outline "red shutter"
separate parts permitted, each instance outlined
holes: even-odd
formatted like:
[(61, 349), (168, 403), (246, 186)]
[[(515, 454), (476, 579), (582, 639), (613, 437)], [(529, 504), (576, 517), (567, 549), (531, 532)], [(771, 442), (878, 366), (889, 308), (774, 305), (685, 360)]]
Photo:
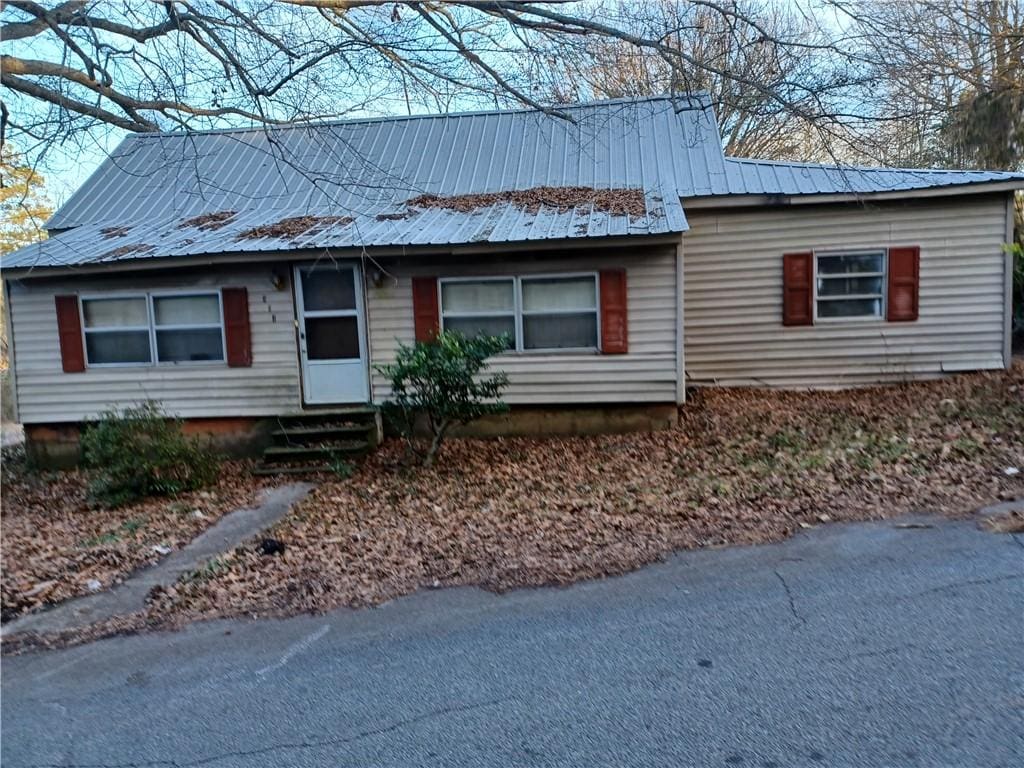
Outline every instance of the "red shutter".
[(813, 299), (813, 252), (783, 254), (783, 326), (813, 325), (812, 303)]
[(247, 289), (243, 287), (222, 289), (222, 298), (225, 328), (226, 352), (227, 364), (232, 367), (247, 367), (252, 365), (251, 337)]
[(622, 269), (601, 270), (599, 274), (600, 282), (601, 340), (601, 350), (603, 354), (624, 354), (628, 352), (628, 334), (626, 272), (623, 268)]
[(74, 295), (57, 295), (55, 299), (59, 341), (63, 371), (67, 373), (82, 372), (86, 370), (81, 321), (78, 296)]
[(436, 277), (414, 277), (412, 281), (413, 309), (415, 332), (415, 340), (425, 342), (433, 340), (439, 332), (438, 286)]
[(916, 246), (889, 249), (887, 316), (887, 321), (914, 321), (918, 319), (919, 307), (919, 274), (920, 248)]

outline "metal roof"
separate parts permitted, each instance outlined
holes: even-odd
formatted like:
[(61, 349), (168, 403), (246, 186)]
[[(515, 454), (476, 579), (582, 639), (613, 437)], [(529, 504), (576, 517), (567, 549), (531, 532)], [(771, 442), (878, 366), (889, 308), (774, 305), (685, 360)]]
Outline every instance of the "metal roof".
[[(687, 198), (748, 194), (866, 193), (1024, 179), (1024, 174), (874, 169), (725, 158), (716, 121), (706, 94), (686, 97), (612, 100), (559, 108), (570, 120), (535, 109), (351, 120), (328, 123), (203, 132), (129, 135), (47, 224), (51, 238), (2, 257), (3, 268), (51, 267), (161, 258), (334, 248), (439, 246), (676, 233), (688, 229), (683, 206)], [(624, 204), (602, 202), (594, 190), (627, 198)], [(445, 198), (418, 204), (423, 195)]]
[[(73, 265), (114, 260), (306, 248), (445, 245), (675, 233), (688, 229), (679, 197), (725, 191), (724, 161), (714, 116), (705, 98), (616, 100), (563, 108), (571, 120), (531, 110), (357, 120), (315, 125), (192, 133), (130, 135), (50, 220), (46, 228), (60, 231), (44, 242), (5, 257), (4, 267)], [(628, 213), (585, 202), (571, 205), (520, 205), (500, 200), (462, 210), (406, 204), (421, 195), (460, 196), (541, 188), (615, 190), (642, 195), (643, 206)], [(344, 221), (289, 237), (239, 237), (245, 231), (294, 217), (344, 217)], [(236, 213), (223, 227), (183, 227), (194, 216), (229, 211)], [(109, 230), (125, 227), (128, 232), (111, 237)]]
[(724, 165), (728, 195), (753, 194), (812, 195), (817, 194), (866, 194), (905, 191), (985, 183), (1021, 182), (1024, 187), (1024, 174), (1011, 172), (876, 168), (732, 158), (725, 158)]

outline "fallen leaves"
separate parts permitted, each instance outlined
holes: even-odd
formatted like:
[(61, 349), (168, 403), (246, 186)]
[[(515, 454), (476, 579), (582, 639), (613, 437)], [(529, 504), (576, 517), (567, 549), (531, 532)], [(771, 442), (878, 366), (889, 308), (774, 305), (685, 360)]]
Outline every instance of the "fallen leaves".
[(388, 441), (350, 480), (325, 482), (267, 535), (285, 545), (279, 554), (268, 558), (252, 542), (219, 559), (220, 570), (210, 579), (179, 585), (173, 597), (159, 596), (151, 606), (152, 614), (170, 618), (287, 614), (376, 604), (423, 587), (472, 584), (496, 591), (610, 576), (658, 560), (674, 550), (774, 541), (801, 529), (837, 521), (890, 518), (910, 512), (965, 513), (983, 500), (1024, 494), (1024, 480), (1001, 471), (1024, 458), (1024, 363), (1010, 371), (964, 376), (945, 381), (876, 389), (812, 393), (711, 389), (697, 391), (682, 411), (679, 427), (664, 432), (557, 439), (452, 440), (436, 468), (409, 470), (402, 465), (400, 445)]
[(119, 258), (131, 255), (139, 255), (151, 252), (155, 250), (155, 246), (143, 243), (135, 243), (120, 246), (109, 250), (103, 253), (103, 258)]
[[(890, 518), (913, 512), (963, 514), (990, 500), (1024, 496), (1024, 476), (1005, 474), (1005, 467), (1024, 465), (1024, 360), (1008, 371), (965, 375), (942, 381), (837, 392), (791, 392), (716, 389), (694, 390), (677, 427), (663, 432), (548, 439), (452, 439), (433, 468), (405, 468), (400, 444), (389, 440), (347, 480), (328, 479), (272, 529), (215, 559), (168, 589), (154, 590), (145, 613), (62, 636), (4, 641), (5, 653), (45, 644), (67, 644), (119, 632), (176, 626), (195, 619), (228, 616), (278, 616), (376, 604), (422, 588), (472, 584), (499, 591), (525, 586), (560, 584), (623, 573), (682, 549), (772, 541), (829, 522)], [(113, 579), (155, 556), (151, 546), (165, 541), (177, 547), (229, 509), (250, 500), (257, 484), (236, 467), (207, 500), (197, 493), (176, 502), (156, 502), (112, 513), (84, 509), (84, 484), (75, 472), (56, 475), (37, 488), (24, 478), (5, 478), (3, 524), (5, 543), (4, 604), (17, 611), (79, 593), (88, 578)], [(146, 522), (126, 533), (140, 517)]]
[(225, 226), (231, 222), (236, 215), (236, 211), (230, 210), (219, 211), (207, 213), (188, 218), (179, 223), (178, 229), (191, 228), (198, 229), (204, 231), (215, 231)]
[(347, 226), (353, 222), (352, 217), (342, 216), (318, 216), (309, 215), (304, 216), (284, 218), (272, 224), (259, 226), (243, 231), (236, 236), (236, 240), (271, 238), (280, 239), (292, 239), (334, 226)]
[(543, 207), (565, 213), (575, 209), (586, 209), (590, 208), (616, 216), (644, 217), (648, 212), (643, 189), (596, 189), (588, 187), (561, 187), (541, 186), (530, 189), (446, 196), (426, 194), (408, 200), (406, 204), (409, 208), (438, 208), (464, 213), (470, 213), (499, 204), (507, 204), (530, 213), (536, 213)]
[(253, 502), (262, 483), (249, 476), (247, 463), (229, 462), (224, 465), (217, 483), (207, 490), (186, 494), (174, 499), (154, 499), (115, 510), (89, 508), (86, 499), (87, 478), (82, 471), (33, 473), (25, 467), (23, 455), (4, 454), (3, 503), (0, 519), (3, 538), (3, 570), (0, 588), (3, 621), (7, 621), (29, 610), (114, 585), (135, 569), (153, 563), (191, 540), (225, 513)]

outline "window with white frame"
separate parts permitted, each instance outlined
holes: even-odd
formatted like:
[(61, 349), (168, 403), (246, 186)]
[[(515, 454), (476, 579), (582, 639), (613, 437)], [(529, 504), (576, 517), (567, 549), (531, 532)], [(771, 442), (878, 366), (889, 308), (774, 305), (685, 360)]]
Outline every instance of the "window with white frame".
[(818, 319), (881, 318), (883, 313), (886, 261), (886, 254), (884, 250), (843, 253), (821, 253), (815, 255), (815, 297), (816, 315)]
[(444, 330), (458, 331), (469, 337), (480, 335), (507, 335), (510, 340), (510, 349), (516, 349), (516, 317), (515, 278), (501, 278), (497, 279), (444, 279), (440, 281), (441, 319)]
[(596, 349), (598, 345), (598, 303), (596, 274), (583, 276), (525, 277), (520, 279), (522, 326), (522, 348), (527, 350), (540, 349)]
[(151, 294), (99, 297), (82, 297), (81, 301), (87, 363), (91, 366), (144, 365), (156, 363), (223, 362), (225, 358), (220, 292), (199, 293)]
[(487, 278), (449, 278), (440, 280), (440, 305), (443, 330), (456, 330), (468, 336), (481, 334), (509, 336), (509, 350), (526, 351), (577, 349), (586, 350), (597, 349), (599, 316), (597, 275), (593, 273), (582, 274)]
[(207, 362), (224, 360), (224, 351), (220, 296), (219, 292), (203, 294), (152, 296), (156, 356), (158, 362)]
[(115, 365), (148, 364), (152, 362), (148, 300), (146, 295), (105, 298), (86, 298), (82, 300), (83, 327), (87, 360), (90, 365)]

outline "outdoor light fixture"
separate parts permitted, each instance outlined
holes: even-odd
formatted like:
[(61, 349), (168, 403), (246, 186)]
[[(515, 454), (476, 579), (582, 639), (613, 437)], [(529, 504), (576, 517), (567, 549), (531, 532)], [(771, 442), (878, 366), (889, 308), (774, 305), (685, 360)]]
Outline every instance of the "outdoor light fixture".
[(271, 282), (273, 286), (276, 290), (282, 290), (285, 285), (285, 281), (283, 277), (280, 273), (275, 270), (271, 275)]

